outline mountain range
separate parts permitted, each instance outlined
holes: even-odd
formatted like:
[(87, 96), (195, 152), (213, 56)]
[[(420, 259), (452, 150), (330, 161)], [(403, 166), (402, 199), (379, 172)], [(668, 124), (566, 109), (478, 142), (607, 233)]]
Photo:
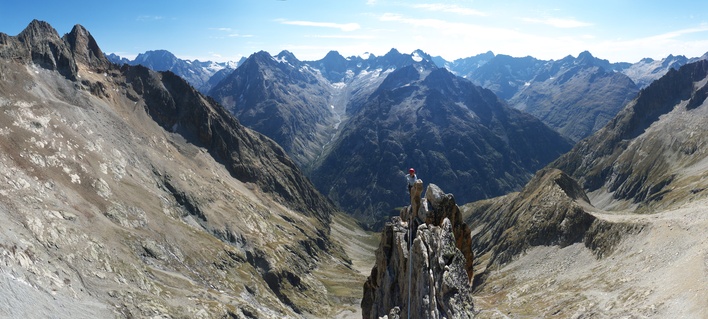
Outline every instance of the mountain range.
[[(345, 58), (333, 50), (319, 61), (299, 61), (292, 53), (284, 51), (275, 56), (260, 51), (248, 58), (245, 64), (208, 93), (232, 112), (246, 125), (276, 140), (303, 168), (319, 189), (344, 210), (371, 222), (398, 205), (396, 181), (402, 179), (401, 172), (408, 166), (417, 166), (437, 178), (444, 177), (449, 182), (447, 188), (463, 202), (492, 197), (521, 188), (533, 172), (564, 151), (563, 141), (543, 138), (528, 141), (507, 135), (506, 129), (494, 128), (496, 121), (484, 122), (493, 133), (472, 133), (482, 127), (467, 124), (473, 118), (444, 109), (434, 108), (425, 114), (435, 114), (441, 121), (428, 122), (413, 118), (414, 106), (413, 96), (425, 97), (425, 103), (441, 103), (428, 100), (436, 96), (441, 99), (450, 98), (472, 109), (477, 102), (460, 102), (470, 87), (460, 85), (451, 79), (442, 80), (441, 95), (430, 95), (431, 90), (408, 93), (410, 97), (372, 103), (370, 99), (379, 98), (378, 92), (398, 85), (411, 92), (423, 86), (414, 84), (437, 68), (436, 61), (453, 73), (464, 73), (470, 81), (490, 90), (506, 100), (505, 104), (533, 115), (574, 143), (592, 134), (606, 124), (640, 90), (633, 80), (620, 71), (630, 69), (630, 74), (647, 78), (685, 63), (688, 59), (666, 58), (667, 69), (658, 68), (644, 60), (639, 64), (613, 63), (593, 57), (589, 52), (557, 61), (541, 61), (531, 57), (515, 58), (490, 52), (466, 59), (447, 62), (438, 57), (434, 58), (419, 50), (407, 55), (394, 49), (383, 56), (353, 57)], [(525, 163), (520, 170), (516, 164), (489, 165), (485, 162), (501, 163), (495, 154), (510, 154), (514, 156), (499, 155), (508, 160), (517, 157)], [(501, 150), (500, 143), (487, 141), (495, 138), (502, 141), (522, 141), (509, 150)], [(501, 116), (502, 126), (510, 127), (524, 121)], [(355, 199), (367, 193), (372, 202), (363, 208)], [(547, 154), (555, 154), (542, 159), (527, 150), (545, 149)], [(449, 139), (454, 139), (459, 146), (449, 146)], [(535, 134), (521, 133), (536, 138), (546, 133)], [(472, 145), (481, 141), (488, 146)], [(514, 128), (525, 132), (531, 128)], [(404, 127), (396, 122), (409, 123)], [(464, 142), (472, 138), (478, 142)], [(455, 137), (448, 136), (452, 130)], [(378, 163), (372, 166), (363, 163)]]
[[(407, 55), (391, 49), (384, 57), (370, 56), (365, 60), (358, 57), (346, 59), (332, 51), (321, 61), (301, 62), (286, 50), (274, 57), (265, 52), (253, 54), (231, 75), (217, 85), (209, 94), (237, 116), (244, 124), (274, 139), (303, 167), (317, 188), (343, 210), (370, 224), (381, 222), (405, 199), (404, 171), (413, 166), (432, 183), (445, 182), (448, 189), (462, 202), (497, 196), (521, 187), (535, 171), (571, 148), (571, 143), (533, 117), (511, 108), (491, 92), (436, 66), (430, 56), (420, 51)], [(359, 202), (362, 196), (369, 201), (364, 205)]]
[[(589, 52), (581, 52), (577, 58), (569, 56), (559, 60), (540, 60), (529, 56), (519, 58), (501, 54), (497, 55), (490, 51), (470, 57), (448, 61), (440, 57), (431, 57), (417, 49), (416, 56), (425, 56), (437, 66), (446, 68), (454, 74), (467, 79), (478, 85), (491, 90), (514, 107), (536, 116), (549, 126), (574, 142), (581, 140), (599, 129), (630, 100), (635, 96), (638, 90), (645, 87), (671, 69), (676, 69), (685, 64), (708, 57), (689, 58), (671, 55), (661, 60), (647, 58), (635, 63), (609, 61), (593, 57)], [(247, 59), (243, 58), (237, 63), (222, 63), (182, 60), (163, 50), (143, 52), (131, 61), (112, 54), (106, 56), (114, 63), (142, 64), (157, 71), (170, 70), (183, 77), (203, 93), (207, 93)], [(332, 50), (322, 60), (297, 62), (319, 72), (331, 83), (346, 82), (347, 72), (375, 68), (368, 62), (373, 55), (344, 57)], [(278, 56), (286, 55), (297, 61), (293, 54), (284, 50)], [(300, 149), (307, 149), (308, 141), (299, 141)], [(300, 158), (314, 155), (310, 154), (299, 154), (296, 160), (301, 163)], [(284, 139), (275, 138), (283, 146)], [(388, 64), (395, 69), (399, 63)], [(310, 139), (320, 139), (325, 137), (317, 136)]]
[(125, 64), (132, 65), (142, 65), (155, 71), (170, 71), (181, 77), (202, 93), (205, 93), (226, 76), (232, 72), (242, 63), (244, 58), (237, 62), (220, 62), (192, 60), (186, 60), (180, 59), (170, 52), (166, 50), (151, 50), (137, 55), (133, 60), (121, 57), (113, 53), (105, 55), (109, 61), (119, 65)]
[[(708, 154), (705, 150), (708, 137), (708, 60), (641, 61), (634, 71), (657, 79), (639, 89), (601, 128), (575, 143), (490, 90), (433, 63), (442, 60), (418, 51), (405, 55), (393, 49), (383, 57), (345, 58), (332, 51), (321, 61), (299, 61), (287, 50), (274, 57), (260, 51), (247, 60), (206, 95), (172, 71), (156, 71), (144, 66), (110, 63), (89, 31), (78, 24), (62, 38), (48, 23), (34, 20), (16, 37), (0, 32), (0, 217), (5, 221), (0, 231), (0, 316), (14, 318), (368, 318), (409, 316), (413, 318), (584, 317), (701, 318), (708, 307), (708, 245), (704, 237), (708, 228)], [(536, 80), (542, 89), (594, 88), (613, 76), (604, 62), (584, 53), (581, 57), (548, 63), (524, 59), (548, 71)], [(278, 120), (296, 141), (288, 147), (248, 127), (232, 113), (258, 114), (259, 107), (271, 107), (262, 122)], [(420, 179), (409, 197), (404, 188), (403, 169), (417, 167)], [(480, 69), (497, 58), (487, 54), (470, 63), (452, 62)], [(361, 222), (382, 224), (382, 234), (363, 231)], [(337, 211), (342, 206), (359, 221)]]
[(520, 58), (503, 55), (495, 55), (491, 52), (451, 62), (441, 61), (452, 72), (493, 91), (499, 96), (508, 101), (511, 106), (525, 111), (537, 117), (554, 129), (575, 142), (587, 137), (601, 128), (629, 101), (634, 98), (637, 92), (672, 69), (677, 69), (687, 63), (708, 58), (708, 54), (697, 58), (670, 55), (662, 60), (644, 59), (636, 63), (619, 62), (613, 63), (592, 56), (588, 51), (580, 53), (577, 58), (569, 56), (559, 60), (544, 61), (529, 56)]

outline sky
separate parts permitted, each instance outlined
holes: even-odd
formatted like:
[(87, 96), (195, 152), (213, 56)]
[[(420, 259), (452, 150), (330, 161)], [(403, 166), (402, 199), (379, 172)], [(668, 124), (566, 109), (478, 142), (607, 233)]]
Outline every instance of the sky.
[(633, 0), (554, 1), (546, 0), (521, 1), (493, 0), (224, 0), (198, 1), (174, 0), (123, 0), (119, 1), (83, 0), (0, 0), (0, 32), (13, 36), (18, 34), (34, 19), (48, 22), (62, 35), (69, 33), (74, 25), (81, 24), (91, 33), (105, 53), (113, 53), (131, 59), (144, 51), (164, 49), (185, 60), (235, 61), (259, 51), (266, 51), (273, 55), (287, 49), (302, 61), (320, 60), (332, 49), (346, 57), (371, 53), (380, 56), (394, 48), (405, 54), (420, 49), (433, 56), (440, 56), (449, 61), (490, 51), (517, 57), (531, 56), (545, 60), (554, 60), (588, 51), (596, 57), (615, 62), (637, 62), (643, 58), (663, 59), (670, 54), (699, 57), (708, 52), (708, 0), (643, 1)]

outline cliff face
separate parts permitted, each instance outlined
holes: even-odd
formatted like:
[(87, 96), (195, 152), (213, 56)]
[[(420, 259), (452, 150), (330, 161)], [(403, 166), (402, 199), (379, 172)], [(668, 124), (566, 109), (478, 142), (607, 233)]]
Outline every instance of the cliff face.
[(343, 281), (362, 280), (331, 233), (333, 206), (315, 190), (285, 152), (271, 140), (240, 125), (234, 117), (171, 72), (154, 72), (142, 67), (120, 67), (106, 62), (90, 34), (79, 25), (62, 38), (47, 23), (34, 21), (18, 37), (0, 33), (0, 216), (4, 226), (0, 230), (0, 316), (19, 318), (146, 318), (150, 317), (193, 318), (278, 318), (333, 317), (344, 303), (357, 303), (353, 288), (339, 286)]
[(387, 315), (391, 318), (407, 318), (410, 310), (410, 318), (471, 318), (475, 315), (472, 301), (470, 279), (473, 275), (471, 267), (473, 260), (470, 244), (470, 230), (461, 220), (458, 208), (451, 194), (444, 194), (437, 186), (430, 184), (426, 191), (426, 199), (420, 200), (420, 187), (412, 196), (412, 205), (402, 209), (400, 217), (393, 217), (382, 232), (380, 245), (376, 252), (376, 263), (364, 286), (364, 294), (362, 302), (363, 318), (377, 318)]

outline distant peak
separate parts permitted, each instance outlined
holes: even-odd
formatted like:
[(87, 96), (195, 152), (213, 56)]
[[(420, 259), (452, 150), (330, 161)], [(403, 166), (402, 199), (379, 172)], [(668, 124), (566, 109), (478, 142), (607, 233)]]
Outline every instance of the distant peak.
[(266, 51), (261, 50), (261, 51), (256, 52), (249, 56), (248, 58), (244, 60), (242, 64), (253, 63), (271, 63), (265, 61), (272, 61), (275, 59)]
[(373, 59), (377, 58), (375, 57), (377, 56), (369, 52), (365, 52), (361, 54), (358, 57), (364, 60)]
[(104, 68), (108, 65), (108, 61), (95, 40), (91, 35), (89, 31), (82, 26), (78, 24), (72, 28), (71, 32), (64, 37), (65, 41), (69, 44), (71, 50), (74, 55), (76, 60), (82, 62), (95, 68)]
[(578, 55), (578, 59), (593, 58), (595, 57), (587, 50), (582, 52)]
[(385, 56), (399, 55), (401, 54), (397, 49), (393, 48), (389, 51), (389, 52), (384, 55)]
[[(155, 63), (155, 61), (162, 61), (162, 63), (169, 61), (173, 62), (177, 60), (177, 57), (169, 51), (165, 50), (151, 50), (144, 53), (138, 54), (134, 61), (135, 63), (144, 65), (151, 64)], [(157, 68), (162, 70), (166, 70), (170, 68)]]
[(88, 37), (89, 35), (89, 33), (86, 28), (79, 24), (75, 24), (70, 33), (71, 34), (75, 34), (79, 35), (83, 37)]
[(30, 23), (18, 36), (19, 40), (24, 42), (46, 38), (52, 37), (55, 38), (59, 38), (57, 31), (48, 23), (44, 21), (36, 20), (31, 21)]
[(297, 60), (297, 59), (293, 53), (287, 50), (283, 50), (276, 56), (280, 58), (284, 57), (288, 59), (289, 60), (294, 59), (292, 60)]
[(595, 64), (595, 62), (596, 58), (588, 51), (584, 51), (579, 54), (577, 59), (575, 59), (575, 64), (579, 65), (590, 66)]
[(55, 31), (54, 29), (48, 22), (35, 19), (31, 21), (26, 29), (41, 29), (49, 31)]
[(328, 56), (341, 56), (341, 54), (336, 50), (332, 50), (330, 51), (326, 54), (326, 58)]
[(432, 57), (430, 55), (423, 51), (419, 49), (418, 49), (412, 52), (412, 54), (413, 59), (417, 62), (421, 62), (423, 60), (431, 61), (432, 59)]
[(169, 55), (173, 55), (170, 51), (163, 49), (159, 49), (157, 50), (150, 50), (145, 52), (147, 55), (147, 53), (152, 54), (158, 54)]
[(252, 54), (252, 56), (261, 57), (271, 57), (271, 55), (266, 51), (263, 50), (256, 52)]
[(324, 60), (328, 60), (337, 59), (337, 60), (341, 59), (345, 59), (338, 51), (334, 50), (330, 51), (329, 51), (323, 59)]

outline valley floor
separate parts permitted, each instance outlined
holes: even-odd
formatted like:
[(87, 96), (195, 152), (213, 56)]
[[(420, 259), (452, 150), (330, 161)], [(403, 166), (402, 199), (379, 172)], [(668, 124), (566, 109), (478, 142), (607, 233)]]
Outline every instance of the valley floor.
[(686, 204), (678, 208), (659, 213), (645, 215), (599, 212), (592, 213), (598, 218), (615, 221), (645, 224), (644, 230), (635, 235), (627, 235), (611, 255), (598, 259), (581, 243), (562, 248), (557, 247), (537, 247), (500, 269), (494, 270), (474, 299), (479, 318), (707, 318), (708, 302), (708, 199)]
[(341, 244), (347, 255), (352, 260), (352, 267), (360, 276), (353, 278), (344, 277), (335, 269), (325, 269), (325, 267), (318, 270), (320, 277), (326, 277), (330, 279), (329, 291), (336, 294), (342, 298), (341, 308), (334, 318), (337, 319), (358, 319), (362, 318), (361, 307), (360, 305), (363, 294), (363, 286), (366, 279), (371, 273), (371, 269), (375, 263), (375, 251), (379, 245), (380, 237), (380, 233), (366, 232), (360, 227), (356, 225), (356, 221), (351, 217), (340, 214), (335, 216), (331, 227), (333, 239)]

